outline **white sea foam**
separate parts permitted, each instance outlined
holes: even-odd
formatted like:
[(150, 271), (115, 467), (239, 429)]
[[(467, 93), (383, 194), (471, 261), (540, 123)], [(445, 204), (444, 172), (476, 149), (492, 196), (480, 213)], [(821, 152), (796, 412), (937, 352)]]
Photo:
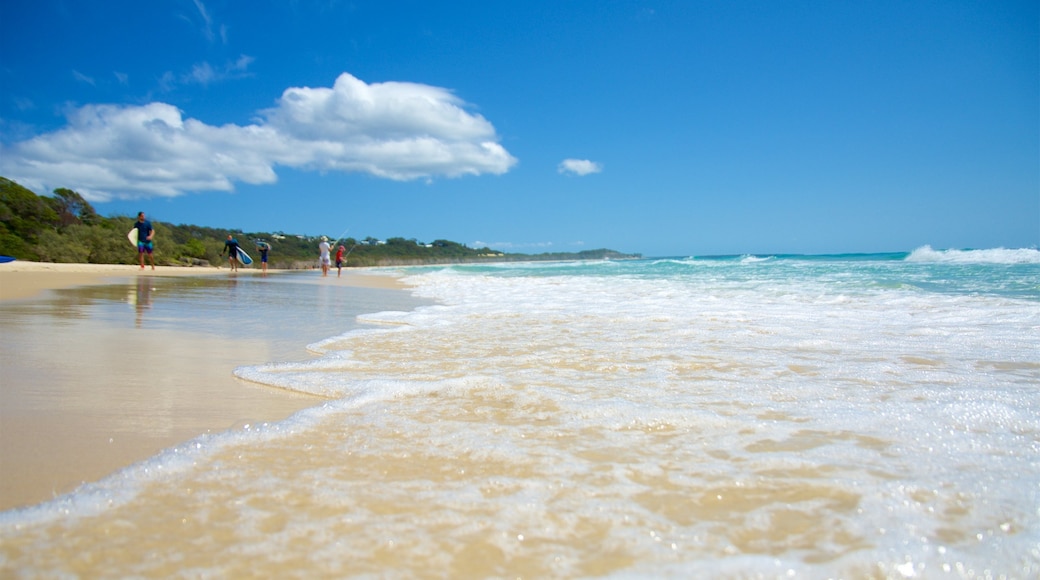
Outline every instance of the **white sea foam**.
[(770, 256), (761, 256), (749, 255), (745, 255), (741, 257), (741, 262), (747, 264), (755, 263), (766, 262), (774, 258)]
[(935, 250), (928, 246), (924, 246), (915, 250), (907, 257), (907, 261), (914, 262), (939, 262), (963, 264), (1040, 264), (1040, 250), (1033, 248), (1009, 249), (1002, 248), (992, 249), (958, 250), (959, 249)]
[[(233, 435), (212, 449), (187, 450), (193, 465), (108, 509), (142, 529), (132, 511), (177, 509), (208, 524), (195, 530), (191, 551), (227, 536), (265, 563), (301, 541), (322, 558), (308, 571), (328, 575), (419, 575), (433, 569), (460, 576), (546, 576), (927, 577), (1035, 576), (1040, 570), (1040, 487), (1040, 359), (1040, 311), (1036, 297), (978, 290), (1003, 285), (975, 279), (948, 284), (916, 261), (787, 263), (778, 258), (763, 263), (664, 261), (650, 263), (423, 269), (405, 279), (418, 295), (438, 301), (409, 313), (387, 312), (364, 317), (378, 324), (311, 344), (316, 359), (239, 368), (241, 378), (330, 397), (328, 402), (270, 430)], [(61, 536), (79, 549), (90, 548), (89, 526)], [(29, 539), (50, 547), (47, 530), (27, 529)], [(167, 555), (172, 560), (202, 558), (187, 550)], [(216, 576), (244, 572), (226, 566), (208, 570)], [(190, 487), (190, 501), (176, 495)]]

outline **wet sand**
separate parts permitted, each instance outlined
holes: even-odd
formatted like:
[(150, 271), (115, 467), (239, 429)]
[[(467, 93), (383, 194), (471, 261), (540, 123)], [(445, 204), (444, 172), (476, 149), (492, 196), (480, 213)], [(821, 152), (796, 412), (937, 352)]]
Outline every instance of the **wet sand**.
[[(0, 264), (0, 301), (35, 297), (46, 290), (86, 285), (110, 283), (114, 280), (140, 276), (180, 277), (203, 276), (227, 276), (232, 275), (228, 268), (156, 266), (153, 271), (150, 266), (143, 269), (135, 265), (64, 264), (17, 261)], [(344, 275), (338, 282), (347, 285), (374, 288), (399, 289), (404, 287), (394, 278), (389, 276), (375, 276), (359, 275), (354, 271), (344, 270)], [(263, 276), (259, 269), (242, 268), (233, 275), (240, 276)], [(277, 275), (284, 272), (271, 269), (269, 275)], [(334, 271), (329, 276), (336, 276)]]
[[(248, 424), (281, 420), (299, 410), (321, 403), (322, 399), (246, 383), (233, 377), (232, 370), (239, 365), (268, 362), (273, 355), (271, 344), (260, 338), (238, 343), (233, 351), (219, 337), (152, 327), (129, 333), (44, 300), (50, 290), (88, 285), (151, 284), (149, 277), (231, 276), (228, 269), (160, 267), (142, 270), (136, 266), (76, 264), (47, 264), (17, 261), (0, 265), (0, 300), (4, 306), (26, 310), (17, 316), (0, 319), (0, 511), (35, 504), (71, 491), (84, 482), (91, 482), (197, 436)], [(345, 271), (341, 279), (323, 279), (316, 273), (316, 282), (388, 290), (401, 287), (393, 277), (364, 275)], [(260, 271), (243, 269), (235, 276), (259, 276)]]

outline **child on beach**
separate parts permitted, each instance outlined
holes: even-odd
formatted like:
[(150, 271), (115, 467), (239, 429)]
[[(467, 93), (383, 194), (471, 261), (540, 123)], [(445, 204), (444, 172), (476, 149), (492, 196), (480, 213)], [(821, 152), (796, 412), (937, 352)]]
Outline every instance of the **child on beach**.
[(344, 262), (344, 256), (345, 248), (343, 245), (339, 245), (335, 257), (336, 265), (338, 272), (337, 277), (341, 277), (342, 269)]
[(268, 259), (268, 253), (270, 249), (270, 244), (261, 240), (256, 242), (256, 249), (260, 254), (262, 267), (262, 271), (265, 275), (267, 271)]

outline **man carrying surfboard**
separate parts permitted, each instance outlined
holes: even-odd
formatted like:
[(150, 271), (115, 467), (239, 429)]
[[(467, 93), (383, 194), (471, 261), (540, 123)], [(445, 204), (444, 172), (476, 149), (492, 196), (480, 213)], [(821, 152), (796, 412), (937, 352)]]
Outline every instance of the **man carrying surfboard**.
[(154, 230), (151, 223), (146, 219), (144, 212), (139, 212), (135, 227), (137, 235), (137, 246), (139, 257), (140, 269), (145, 269), (145, 254), (147, 254), (151, 263), (152, 270), (155, 269), (154, 257), (153, 253), (154, 247), (153, 239), (154, 235)]
[(238, 267), (239, 244), (235, 238), (230, 234), (228, 234), (224, 249), (222, 255), (224, 251), (228, 252), (229, 258), (229, 262), (232, 272), (237, 271)]

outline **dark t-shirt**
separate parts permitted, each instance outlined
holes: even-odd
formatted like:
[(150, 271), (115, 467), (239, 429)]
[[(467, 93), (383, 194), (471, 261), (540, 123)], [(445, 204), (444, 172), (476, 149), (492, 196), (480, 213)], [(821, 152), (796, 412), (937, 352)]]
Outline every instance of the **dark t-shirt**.
[(138, 231), (138, 243), (145, 243), (149, 242), (148, 236), (152, 233), (153, 229), (152, 224), (147, 220), (135, 222), (135, 226)]

